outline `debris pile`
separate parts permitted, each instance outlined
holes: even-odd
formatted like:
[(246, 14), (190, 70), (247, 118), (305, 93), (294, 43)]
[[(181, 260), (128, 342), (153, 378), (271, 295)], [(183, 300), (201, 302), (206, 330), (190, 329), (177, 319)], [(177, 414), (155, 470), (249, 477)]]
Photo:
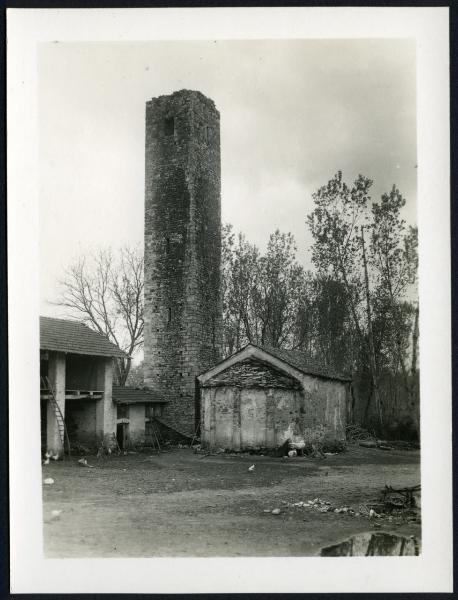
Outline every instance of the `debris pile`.
[[(368, 519), (373, 522), (375, 527), (381, 527), (379, 520), (396, 521), (421, 522), (420, 507), (420, 496), (421, 486), (416, 486), (399, 489), (395, 489), (390, 486), (386, 486), (382, 493), (382, 500), (378, 502), (366, 504), (362, 504), (356, 509), (348, 505), (338, 506), (333, 504), (329, 501), (318, 498), (311, 500), (293, 502), (281, 501), (284, 509), (290, 508), (311, 509), (318, 512), (325, 513), (331, 513), (347, 515), (353, 517), (363, 517)], [(272, 512), (272, 514), (281, 514), (275, 513), (267, 508), (264, 512)]]
[(369, 448), (375, 448), (388, 451), (396, 449), (405, 450), (411, 450), (420, 448), (418, 442), (398, 440), (390, 440), (390, 441), (379, 439), (376, 435), (374, 431), (369, 431), (358, 425), (350, 424), (346, 428), (346, 438), (348, 443), (357, 443), (359, 446)]
[(362, 441), (369, 440), (376, 440), (375, 432), (371, 432), (360, 426), (355, 424), (350, 424), (346, 426), (346, 438), (349, 443)]
[(360, 515), (349, 506), (343, 506), (339, 507), (332, 505), (332, 503), (324, 500), (320, 498), (316, 498), (312, 500), (301, 501), (297, 502), (289, 502), (283, 501), (282, 503), (285, 507), (292, 508), (302, 508), (313, 509), (320, 512), (333, 512), (338, 514), (343, 513), (351, 515), (359, 516)]
[(415, 486), (396, 489), (390, 486), (385, 485), (385, 489), (382, 491), (381, 498), (381, 502), (383, 505), (385, 512), (391, 513), (396, 510), (408, 510), (421, 509), (421, 485), (419, 484)]

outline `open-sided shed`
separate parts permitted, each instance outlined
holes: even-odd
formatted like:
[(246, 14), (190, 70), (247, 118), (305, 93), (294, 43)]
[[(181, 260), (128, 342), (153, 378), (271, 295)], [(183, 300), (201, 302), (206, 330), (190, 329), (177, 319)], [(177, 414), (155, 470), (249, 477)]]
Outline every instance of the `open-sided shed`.
[(157, 440), (155, 436), (156, 428), (155, 419), (162, 416), (163, 409), (167, 401), (158, 394), (152, 390), (144, 388), (137, 388), (113, 386), (112, 397), (115, 404), (117, 413), (116, 430), (117, 442), (122, 450), (130, 446), (153, 446), (157, 445)]
[(120, 357), (125, 357), (125, 353), (103, 336), (80, 322), (63, 319), (40, 317), (40, 383), (42, 450), (63, 455), (66, 431), (69, 444), (80, 444), (90, 446), (99, 445), (102, 441), (109, 445), (116, 430), (116, 411), (112, 399), (113, 359)]

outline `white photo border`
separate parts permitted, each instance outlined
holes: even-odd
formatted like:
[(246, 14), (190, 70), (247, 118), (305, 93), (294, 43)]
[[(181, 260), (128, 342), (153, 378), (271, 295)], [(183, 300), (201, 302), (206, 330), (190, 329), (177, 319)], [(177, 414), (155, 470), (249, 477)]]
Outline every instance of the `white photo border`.
[[(7, 72), (9, 339), (10, 497), (11, 593), (192, 593), (419, 592), (452, 592), (452, 507), (450, 245), (449, 76), (448, 8), (168, 8), (164, 9), (7, 9)], [(417, 50), (418, 190), (422, 477), (422, 553), (420, 557), (328, 558), (229, 558), (45, 559), (43, 555), (39, 421), (39, 404), (36, 399), (39, 382), (38, 355), (38, 233), (39, 229), (37, 153), (37, 46), (40, 42), (129, 41), (227, 39), (290, 39), (294, 38), (414, 38)]]

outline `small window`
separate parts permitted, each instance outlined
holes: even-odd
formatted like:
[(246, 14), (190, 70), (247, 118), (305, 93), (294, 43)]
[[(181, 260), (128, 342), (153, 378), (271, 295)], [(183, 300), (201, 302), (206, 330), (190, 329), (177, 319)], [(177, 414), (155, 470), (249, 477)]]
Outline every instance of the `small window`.
[(168, 323), (171, 323), (172, 317), (172, 310), (170, 306), (168, 309)]
[(169, 254), (170, 252), (170, 239), (168, 236), (166, 239), (166, 254)]
[(128, 419), (129, 417), (129, 407), (128, 405), (124, 405), (118, 404), (117, 407), (117, 419)]
[(165, 135), (168, 136), (173, 136), (175, 131), (175, 121), (174, 117), (169, 117), (165, 119), (164, 123), (164, 127)]
[(162, 405), (160, 404), (145, 404), (145, 418), (147, 419), (151, 419), (155, 417), (159, 417), (162, 416)]

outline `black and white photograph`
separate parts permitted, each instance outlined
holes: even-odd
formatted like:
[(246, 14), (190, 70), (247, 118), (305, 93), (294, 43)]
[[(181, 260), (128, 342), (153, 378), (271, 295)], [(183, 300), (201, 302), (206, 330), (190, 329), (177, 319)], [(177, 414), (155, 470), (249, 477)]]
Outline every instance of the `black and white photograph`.
[[(442, 181), (443, 199), (428, 200), (430, 167), (424, 162), (422, 48), (413, 34), (331, 35), (337, 23), (323, 36), (323, 20), (317, 19), (316, 35), (297, 35), (289, 17), (290, 34), (220, 35), (218, 9), (213, 9), (201, 36), (135, 35), (59, 37), (60, 17), (70, 29), (72, 20), (59, 14), (44, 36), (37, 35), (33, 76), (33, 205), (30, 215), (34, 238), (24, 252), (32, 256), (30, 290), (21, 282), (31, 308), (14, 335), (18, 303), (11, 318), (10, 340), (20, 348), (27, 330), (35, 328), (25, 366), (30, 392), (19, 403), (30, 403), (30, 445), (13, 460), (29, 460), (36, 497), (37, 551), (45, 562), (72, 565), (75, 559), (148, 559), (316, 558), (323, 578), (332, 564), (345, 573), (350, 556), (366, 574), (385, 556), (404, 574), (431, 559), (430, 530), (436, 516), (429, 511), (433, 481), (426, 460), (441, 430), (449, 451), (446, 416), (452, 408), (446, 364), (432, 382), (432, 364), (442, 356), (430, 324), (448, 309), (428, 255), (436, 238), (437, 258), (442, 256), (438, 225), (448, 222), (447, 180)], [(171, 30), (186, 12), (161, 10), (144, 13), (152, 24), (158, 13)], [(16, 445), (29, 442), (13, 413), (11, 424)], [(126, 11), (101, 11), (101, 24), (111, 12), (116, 23), (128, 22)], [(445, 485), (442, 526), (446, 530), (450, 499)], [(14, 387), (19, 366), (11, 377), (10, 404), (20, 401)], [(76, 10), (75, 30), (91, 18)], [(447, 13), (431, 10), (440, 30)], [(19, 180), (20, 166), (12, 165), (9, 178)], [(452, 572), (446, 562), (442, 566), (443, 585)], [(14, 237), (14, 254), (20, 256), (22, 240)], [(255, 9), (274, 19), (279, 10)], [(12, 212), (18, 223), (25, 210), (20, 206)], [(14, 12), (15, 32), (20, 31), (21, 16)], [(435, 293), (445, 302), (430, 308)], [(243, 18), (243, 9), (232, 9), (231, 16)], [(11, 110), (11, 121), (27, 103)], [(314, 18), (305, 7), (297, 15)]]

